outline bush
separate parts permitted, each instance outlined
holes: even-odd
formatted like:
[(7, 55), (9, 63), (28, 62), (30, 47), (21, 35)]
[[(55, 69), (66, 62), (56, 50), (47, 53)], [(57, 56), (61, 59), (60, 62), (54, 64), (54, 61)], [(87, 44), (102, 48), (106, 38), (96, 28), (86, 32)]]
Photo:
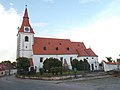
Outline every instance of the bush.
[(90, 66), (87, 60), (85, 58), (83, 62), (83, 60), (78, 61), (77, 59), (73, 59), (71, 62), (72, 67), (73, 71), (76, 67), (76, 70), (80, 70), (78, 71), (83, 70), (90, 70)]
[(51, 72), (51, 68), (60, 67), (62, 67), (62, 62), (55, 58), (49, 58), (48, 60), (48, 58), (44, 61), (43, 66), (44, 70), (45, 68), (45, 72), (48, 72), (46, 71)]
[(44, 69), (42, 68), (40, 68), (39, 71), (41, 75), (44, 73)]
[(48, 58), (44, 61), (43, 65), (44, 71), (50, 73), (52, 73), (54, 75), (58, 75), (58, 73), (62, 74), (63, 69), (62, 66), (62, 62), (59, 60), (55, 58), (49, 58), (48, 60)]

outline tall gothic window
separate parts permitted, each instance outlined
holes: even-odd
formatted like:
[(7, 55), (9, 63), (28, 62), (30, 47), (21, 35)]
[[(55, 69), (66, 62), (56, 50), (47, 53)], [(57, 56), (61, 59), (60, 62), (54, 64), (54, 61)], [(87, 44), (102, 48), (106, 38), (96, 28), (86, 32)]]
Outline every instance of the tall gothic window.
[(28, 42), (29, 40), (28, 36), (25, 36), (25, 41)]

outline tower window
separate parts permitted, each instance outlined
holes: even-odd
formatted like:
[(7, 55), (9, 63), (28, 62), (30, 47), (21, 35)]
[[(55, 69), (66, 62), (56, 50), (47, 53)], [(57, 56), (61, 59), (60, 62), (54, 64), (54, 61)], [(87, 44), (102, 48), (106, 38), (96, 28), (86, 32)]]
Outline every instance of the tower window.
[(28, 36), (25, 36), (25, 41), (28, 42), (29, 40)]
[(40, 57), (40, 62), (43, 62), (43, 57)]

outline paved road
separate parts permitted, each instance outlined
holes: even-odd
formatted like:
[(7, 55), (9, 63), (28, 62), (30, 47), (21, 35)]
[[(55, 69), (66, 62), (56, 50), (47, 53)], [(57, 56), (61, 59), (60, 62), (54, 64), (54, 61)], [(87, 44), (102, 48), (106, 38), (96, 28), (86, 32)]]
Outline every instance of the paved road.
[(19, 79), (13, 76), (8, 76), (6, 77), (1, 77), (0, 80), (0, 90), (120, 90), (120, 78), (116, 78), (112, 77), (114, 78), (97, 79), (93, 80), (81, 81), (73, 81), (75, 82), (71, 81), (49, 81), (35, 80), (31, 80), (25, 79), (27, 80), (21, 79)]

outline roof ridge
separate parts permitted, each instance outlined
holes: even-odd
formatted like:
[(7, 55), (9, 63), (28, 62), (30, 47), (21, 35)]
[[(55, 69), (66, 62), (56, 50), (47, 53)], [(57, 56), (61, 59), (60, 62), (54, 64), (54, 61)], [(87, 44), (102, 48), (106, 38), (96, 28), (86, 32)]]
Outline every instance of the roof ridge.
[(72, 41), (69, 39), (67, 39), (55, 38), (43, 37), (35, 37), (33, 38), (44, 39), (49, 39), (60, 40), (67, 40)]

